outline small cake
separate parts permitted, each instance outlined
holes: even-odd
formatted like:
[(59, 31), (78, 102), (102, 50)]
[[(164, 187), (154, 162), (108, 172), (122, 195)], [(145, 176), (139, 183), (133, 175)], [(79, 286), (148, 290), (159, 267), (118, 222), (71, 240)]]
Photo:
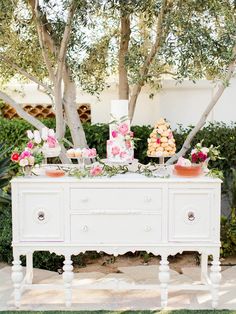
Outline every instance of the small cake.
[(75, 156), (75, 149), (70, 149), (68, 150), (67, 150), (66, 154), (68, 158), (74, 158)]
[(109, 139), (107, 142), (107, 159), (112, 162), (131, 162), (134, 158), (134, 149), (133, 132), (130, 131), (130, 122), (128, 118), (128, 100), (113, 100), (111, 103), (111, 120), (109, 126)]
[(176, 148), (175, 140), (169, 124), (164, 120), (166, 119), (161, 118), (155, 125), (153, 131), (152, 131), (148, 140), (148, 146), (147, 155), (150, 157), (169, 157), (175, 154)]

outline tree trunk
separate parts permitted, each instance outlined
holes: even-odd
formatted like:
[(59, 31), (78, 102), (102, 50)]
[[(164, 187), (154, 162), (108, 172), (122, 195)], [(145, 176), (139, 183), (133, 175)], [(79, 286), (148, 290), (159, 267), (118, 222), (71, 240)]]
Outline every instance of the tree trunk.
[(130, 29), (130, 17), (129, 15), (123, 16), (123, 12), (121, 12), (121, 28), (120, 33), (121, 31), (120, 38), (119, 59), (119, 65), (118, 69), (119, 73), (119, 99), (128, 99), (129, 97), (129, 88), (127, 71), (125, 63), (126, 53), (127, 55), (129, 43), (131, 30)]
[(228, 85), (230, 80), (234, 73), (235, 67), (236, 45), (233, 47), (232, 61), (228, 67), (228, 69), (226, 77), (224, 81), (220, 82), (217, 90), (207, 107), (200, 118), (199, 122), (196, 125), (191, 131), (185, 140), (185, 141), (180, 151), (168, 160), (166, 164), (171, 164), (178, 160), (178, 158), (185, 155), (185, 154), (191, 146), (191, 143), (193, 139), (197, 133), (204, 125), (209, 114), (220, 98)]
[(63, 73), (64, 89), (64, 102), (65, 112), (67, 120), (67, 123), (69, 127), (74, 147), (87, 147), (87, 143), (85, 133), (79, 116), (77, 112), (76, 103), (76, 87), (75, 82), (71, 79), (70, 72), (69, 68), (65, 69)]

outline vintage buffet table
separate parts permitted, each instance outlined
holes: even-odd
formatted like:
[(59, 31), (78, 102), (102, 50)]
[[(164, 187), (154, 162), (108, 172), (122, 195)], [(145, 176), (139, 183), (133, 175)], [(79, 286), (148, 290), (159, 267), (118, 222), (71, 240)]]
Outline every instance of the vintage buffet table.
[[(136, 285), (128, 284), (121, 286), (125, 289), (161, 289), (161, 307), (167, 306), (169, 289), (185, 289), (205, 290), (210, 289), (212, 294), (212, 306), (216, 308), (218, 301), (218, 288), (221, 277), (220, 272), (219, 254), (220, 242), (220, 206), (221, 180), (206, 177), (188, 178), (171, 177), (167, 179), (157, 178), (148, 178), (142, 175), (134, 174), (117, 175), (111, 178), (77, 179), (73, 177), (53, 178), (43, 177), (19, 177), (12, 180), (13, 248), (14, 259), (12, 270), (12, 279), (14, 286), (15, 305), (19, 308), (22, 292), (27, 289), (37, 288), (56, 289), (55, 285), (32, 284), (33, 274), (32, 254), (36, 251), (48, 251), (65, 256), (63, 277), (65, 293), (65, 302), (67, 306), (71, 305), (73, 281), (73, 270), (71, 255), (91, 250), (102, 251), (113, 255), (123, 254), (129, 251), (145, 250), (161, 257), (158, 277), (161, 285)], [(196, 251), (201, 253), (201, 285), (187, 285), (174, 287), (167, 285), (170, 279), (168, 262), (167, 257), (184, 251)], [(26, 255), (27, 267), (24, 279), (19, 255)], [(208, 276), (207, 263), (209, 254), (213, 256), (212, 265)], [(95, 289), (104, 287), (94, 285), (90, 288)]]

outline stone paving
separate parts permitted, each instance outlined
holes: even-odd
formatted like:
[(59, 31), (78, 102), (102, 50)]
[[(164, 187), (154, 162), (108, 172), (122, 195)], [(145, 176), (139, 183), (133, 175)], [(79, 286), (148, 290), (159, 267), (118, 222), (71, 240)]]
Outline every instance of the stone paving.
[[(70, 310), (97, 310), (101, 309), (108, 310), (154, 310), (160, 308), (160, 294), (158, 290), (84, 290), (73, 289), (73, 304)], [(112, 282), (116, 279), (118, 283), (125, 282), (130, 282), (138, 284), (153, 284), (158, 283), (157, 273), (158, 266), (143, 266), (119, 267), (120, 273), (114, 273), (106, 275), (98, 272), (82, 273), (76, 273), (74, 283), (82, 283), (93, 284), (97, 282), (107, 283)], [(22, 301), (21, 310), (65, 310), (63, 290), (34, 290), (32, 291), (25, 291), (22, 297)], [(169, 293), (168, 309), (211, 309), (211, 297), (209, 292), (201, 291), (174, 291)], [(236, 266), (234, 266), (222, 271), (222, 280), (220, 290), (220, 296), (219, 309), (236, 309)], [(11, 273), (11, 267), (2, 265), (0, 272), (0, 310), (14, 310), (12, 290), (12, 285), (10, 277)], [(180, 274), (173, 270), (170, 271), (171, 275), (171, 279), (170, 284), (190, 283), (199, 281), (200, 271), (200, 267), (186, 267), (182, 269), (183, 274)], [(38, 269), (34, 269), (34, 278), (33, 283), (49, 283), (62, 284), (62, 276), (57, 273)]]

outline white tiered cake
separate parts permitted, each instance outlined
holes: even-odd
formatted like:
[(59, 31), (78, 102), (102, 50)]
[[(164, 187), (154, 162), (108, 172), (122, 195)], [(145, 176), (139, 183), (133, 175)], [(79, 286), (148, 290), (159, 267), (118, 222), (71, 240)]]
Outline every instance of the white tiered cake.
[(131, 162), (134, 158), (134, 149), (133, 132), (130, 131), (130, 122), (128, 118), (128, 100), (111, 100), (111, 120), (109, 126), (109, 139), (107, 142), (107, 159), (112, 162)]

